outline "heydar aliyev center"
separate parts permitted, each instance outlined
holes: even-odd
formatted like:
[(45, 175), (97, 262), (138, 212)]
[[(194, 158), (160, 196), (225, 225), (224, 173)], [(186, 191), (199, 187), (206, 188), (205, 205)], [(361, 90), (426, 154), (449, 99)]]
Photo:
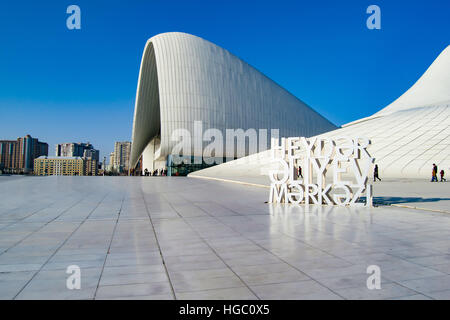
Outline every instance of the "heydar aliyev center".
[[(318, 136), (332, 139), (343, 136), (354, 137), (367, 137), (372, 143), (368, 150), (378, 165), (381, 178), (431, 178), (432, 165), (434, 163), (448, 174), (450, 173), (450, 46), (448, 46), (436, 59), (421, 77), (410, 89), (389, 105), (373, 115), (342, 126), (341, 128)], [(267, 173), (276, 167), (271, 161), (270, 152), (266, 151), (238, 160), (229, 162), (193, 173), (189, 176), (217, 178), (253, 183), (258, 182), (268, 183)]]
[[(170, 155), (176, 143), (171, 135), (179, 128), (194, 133), (195, 129), (194, 122), (201, 121), (203, 131), (214, 128), (224, 132), (227, 129), (267, 129), (279, 129), (279, 136), (311, 136), (333, 130), (336, 126), (270, 79), (226, 50), (206, 40), (189, 34), (175, 32), (156, 35), (147, 41), (142, 57), (135, 104), (130, 161), (130, 166), (140, 171), (171, 167)], [(194, 154), (188, 150), (187, 154)]]

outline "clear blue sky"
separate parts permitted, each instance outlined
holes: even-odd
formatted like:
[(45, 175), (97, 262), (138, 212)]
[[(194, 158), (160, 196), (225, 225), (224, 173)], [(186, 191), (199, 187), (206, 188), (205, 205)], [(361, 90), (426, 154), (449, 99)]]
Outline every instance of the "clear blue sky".
[[(54, 143), (89, 141), (100, 150), (102, 157), (112, 151), (114, 141), (131, 139), (132, 118), (140, 60), (143, 48), (147, 39), (159, 33), (173, 31), (187, 32), (205, 38), (235, 54), (270, 77), (337, 125), (370, 115), (394, 100), (412, 85), (446, 46), (450, 44), (449, 0), (408, 1), (404, 0), (343, 1), (323, 0), (319, 1), (187, 0), (107, 1), (83, 0), (59, 1), (2, 1), (0, 5), (0, 139), (12, 139), (28, 134), (49, 143), (50, 155), (54, 155)], [(67, 30), (66, 25), (66, 7), (72, 3), (81, 7), (81, 30)], [(381, 30), (367, 30), (366, 25), (366, 9), (371, 3), (381, 7)]]

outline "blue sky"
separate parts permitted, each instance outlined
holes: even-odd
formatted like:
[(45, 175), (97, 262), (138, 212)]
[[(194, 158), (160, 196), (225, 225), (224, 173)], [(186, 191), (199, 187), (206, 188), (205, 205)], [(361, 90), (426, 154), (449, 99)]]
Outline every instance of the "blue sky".
[[(130, 140), (136, 87), (142, 50), (147, 39), (161, 32), (180, 31), (197, 35), (227, 49), (261, 71), (336, 124), (340, 125), (370, 115), (393, 101), (413, 84), (446, 46), (450, 44), (450, 29), (448, 19), (450, 4), (448, 0), (408, 1), (404, 0), (388, 1), (298, 1), (175, 0), (121, 1), (2, 1), (0, 5), (0, 139), (12, 139), (29, 134), (49, 143), (50, 155), (54, 155), (54, 143), (88, 141), (100, 150), (102, 157), (112, 151), (114, 141)], [(366, 25), (366, 7), (376, 3), (381, 9), (381, 30), (367, 30)], [(66, 7), (76, 3), (81, 9), (81, 30), (68, 30), (66, 26)]]

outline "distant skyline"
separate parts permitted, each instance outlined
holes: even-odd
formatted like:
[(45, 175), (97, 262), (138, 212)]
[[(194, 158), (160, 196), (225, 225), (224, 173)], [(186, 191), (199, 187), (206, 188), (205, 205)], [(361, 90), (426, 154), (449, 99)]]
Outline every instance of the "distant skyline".
[[(114, 150), (114, 141), (130, 141), (137, 81), (143, 48), (148, 38), (163, 32), (179, 31), (194, 34), (225, 48), (262, 72), (338, 126), (372, 114), (391, 103), (415, 83), (434, 60), (450, 43), (450, 29), (448, 25), (449, 2), (433, 0), (426, 1), (349, 1), (341, 2), (326, 0), (315, 3), (299, 1), (193, 1), (91, 1), (66, 2), (54, 1), (38, 2), (34, 1), (6, 2), (0, 4), (0, 35), (2, 39), (0, 54), (0, 139), (14, 140), (27, 134), (49, 144), (49, 155), (54, 155), (56, 143), (69, 142), (89, 142), (100, 151), (100, 162)], [(66, 26), (66, 7), (76, 3), (81, 9), (81, 30), (68, 30)], [(381, 30), (367, 30), (366, 25), (366, 8), (374, 3), (381, 8)]]

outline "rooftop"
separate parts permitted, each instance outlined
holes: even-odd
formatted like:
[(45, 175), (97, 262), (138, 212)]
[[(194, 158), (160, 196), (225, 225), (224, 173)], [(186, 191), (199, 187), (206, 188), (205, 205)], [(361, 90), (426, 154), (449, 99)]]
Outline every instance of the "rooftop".
[(77, 157), (73, 157), (67, 156), (68, 157), (62, 156), (40, 156), (36, 159), (62, 159), (62, 160), (66, 159), (68, 160), (72, 159), (73, 160), (77, 160), (82, 159), (82, 157), (76, 156)]

